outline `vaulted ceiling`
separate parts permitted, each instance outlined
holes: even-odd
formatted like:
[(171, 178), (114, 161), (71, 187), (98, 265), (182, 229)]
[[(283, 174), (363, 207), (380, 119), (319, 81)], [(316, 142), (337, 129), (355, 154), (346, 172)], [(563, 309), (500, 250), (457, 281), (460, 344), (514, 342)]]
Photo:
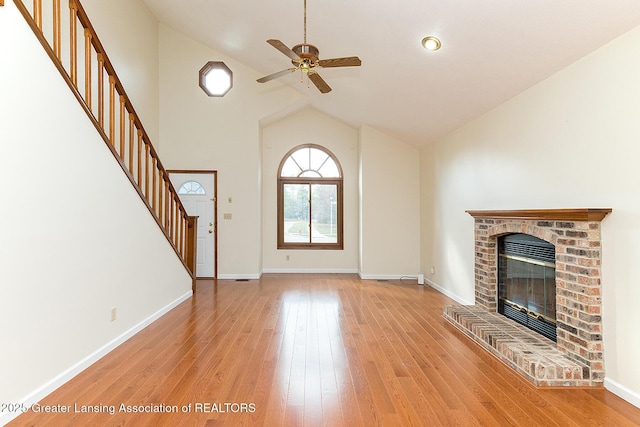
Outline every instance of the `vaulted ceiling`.
[[(307, 42), (319, 47), (321, 59), (358, 55), (362, 62), (360, 67), (320, 69), (320, 74), (333, 90), (323, 95), (314, 87), (301, 82), (299, 73), (288, 75), (263, 85), (288, 85), (305, 94), (308, 104), (355, 127), (367, 123), (394, 137), (417, 146), (428, 144), (507, 100), (640, 24), (640, 0), (406, 0), (402, 1), (374, 0), (307, 0)], [(288, 48), (303, 42), (303, 0), (250, 1), (246, 0), (143, 0), (161, 22), (234, 59), (266, 75), (291, 67), (290, 59), (266, 43), (266, 39), (280, 39)], [(427, 35), (437, 36), (442, 42), (442, 47), (437, 53), (424, 50), (420, 41)]]

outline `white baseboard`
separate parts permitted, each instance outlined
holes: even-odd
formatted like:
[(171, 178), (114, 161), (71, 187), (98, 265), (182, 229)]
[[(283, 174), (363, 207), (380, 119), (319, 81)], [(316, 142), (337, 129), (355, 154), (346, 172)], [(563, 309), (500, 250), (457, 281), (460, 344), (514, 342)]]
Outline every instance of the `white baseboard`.
[(224, 280), (256, 280), (261, 278), (261, 274), (219, 274), (217, 278), (217, 279)]
[(263, 269), (264, 274), (274, 273), (283, 274), (356, 274), (359, 272), (355, 269)]
[[(110, 352), (162, 316), (193, 295), (191, 290), (143, 320), (139, 323), (104, 345), (66, 370), (62, 372), (49, 381), (30, 393), (19, 401), (14, 403), (22, 404), (26, 407), (30, 407), (51, 393)], [(0, 425), (5, 425), (22, 413), (20, 412), (0, 413)]]
[(441, 293), (452, 299), (462, 305), (471, 305), (475, 304), (473, 302), (469, 302), (461, 298), (448, 290), (441, 287), (435, 283), (427, 279), (425, 279), (425, 281), (428, 285), (437, 290)]
[(411, 280), (416, 280), (417, 283), (419, 274), (412, 275), (402, 274), (385, 275), (377, 274), (363, 274), (362, 272), (358, 272), (359, 277), (363, 280), (398, 280), (402, 279)]
[(604, 383), (604, 387), (611, 392), (616, 395), (633, 405), (640, 408), (640, 393), (633, 391), (622, 385), (614, 381), (609, 378), (605, 377)]

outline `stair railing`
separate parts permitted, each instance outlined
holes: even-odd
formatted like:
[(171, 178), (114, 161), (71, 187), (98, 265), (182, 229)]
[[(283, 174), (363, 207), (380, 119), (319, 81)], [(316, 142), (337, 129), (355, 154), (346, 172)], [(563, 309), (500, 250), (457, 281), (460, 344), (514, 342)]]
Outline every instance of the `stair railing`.
[[(121, 82), (79, 0), (68, 0), (68, 13), (61, 13), (61, 0), (33, 0), (33, 4), (28, 7), (20, 0), (13, 0), (16, 5), (94, 125), (178, 255), (193, 278), (193, 288), (195, 292), (195, 262), (197, 218), (188, 215), (179, 198)], [(5, 0), (0, 0), (1, 7)]]

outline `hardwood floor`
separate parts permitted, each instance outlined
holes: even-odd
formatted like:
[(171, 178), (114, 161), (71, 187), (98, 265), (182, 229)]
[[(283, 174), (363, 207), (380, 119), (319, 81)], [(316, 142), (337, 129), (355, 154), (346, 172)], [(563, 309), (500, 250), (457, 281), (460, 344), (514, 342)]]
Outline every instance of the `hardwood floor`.
[[(442, 320), (442, 307), (453, 302), (430, 287), (399, 281), (366, 281), (354, 275), (265, 275), (260, 281), (198, 281), (196, 294), (41, 401), (40, 405), (68, 405), (72, 413), (25, 413), (8, 425), (77, 426), (93, 425), (110, 426), (375, 426), (502, 425), (527, 426), (640, 426), (640, 410), (604, 389), (537, 389)], [(162, 413), (120, 412), (120, 405), (134, 407), (141, 404), (144, 409), (176, 409)], [(84, 405), (95, 412), (81, 414)]]

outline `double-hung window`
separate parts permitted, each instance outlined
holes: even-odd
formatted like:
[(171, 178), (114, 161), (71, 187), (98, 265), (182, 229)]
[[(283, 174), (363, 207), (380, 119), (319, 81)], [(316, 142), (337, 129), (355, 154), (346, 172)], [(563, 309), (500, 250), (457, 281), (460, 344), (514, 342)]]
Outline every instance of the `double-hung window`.
[(296, 147), (288, 153), (281, 162), (278, 172), (278, 249), (343, 249), (343, 183), (341, 167), (334, 155), (322, 146), (307, 144)]

